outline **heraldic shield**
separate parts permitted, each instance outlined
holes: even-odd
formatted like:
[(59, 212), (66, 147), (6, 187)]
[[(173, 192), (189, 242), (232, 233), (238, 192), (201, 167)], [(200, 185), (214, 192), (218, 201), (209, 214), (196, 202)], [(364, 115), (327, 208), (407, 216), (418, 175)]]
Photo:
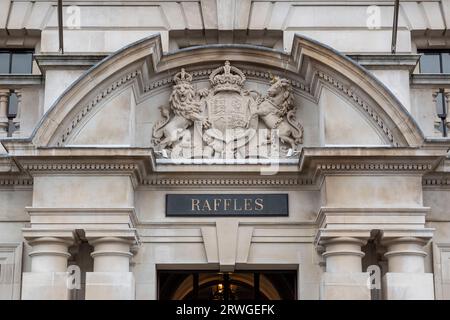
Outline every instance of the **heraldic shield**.
[[(245, 81), (245, 75), (238, 69), (230, 65), (228, 61), (223, 65), (212, 72), (210, 76), (211, 89), (208, 96), (205, 99), (205, 106), (207, 110), (208, 120), (211, 127), (204, 132), (204, 141), (215, 149), (214, 156), (216, 158), (218, 152), (221, 158), (225, 152), (225, 158), (233, 157), (238, 158), (245, 158), (249, 151), (244, 148), (255, 135), (258, 124), (258, 119), (253, 116), (256, 103), (254, 99), (247, 91), (242, 88)], [(204, 156), (208, 157), (209, 150), (206, 147)]]

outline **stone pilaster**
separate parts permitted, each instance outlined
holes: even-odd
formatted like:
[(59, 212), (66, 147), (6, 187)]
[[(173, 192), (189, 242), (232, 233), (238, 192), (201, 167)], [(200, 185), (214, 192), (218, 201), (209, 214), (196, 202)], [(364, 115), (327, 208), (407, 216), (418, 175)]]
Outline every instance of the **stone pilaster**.
[(8, 98), (10, 93), (10, 89), (0, 89), (0, 139), (1, 137), (5, 137), (7, 136), (8, 126), (8, 119), (7, 115), (8, 109)]
[(15, 128), (13, 132), (13, 136), (19, 136), (20, 134), (20, 128), (22, 108), (21, 106), (22, 100), (22, 90), (17, 90), (18, 89), (14, 90), (14, 92), (16, 94), (17, 100), (17, 112), (15, 117), (13, 120), (14, 126)]
[(433, 273), (425, 273), (425, 258), (427, 254), (422, 247), (428, 242), (429, 238), (413, 236), (395, 236), (385, 232), (382, 243), (387, 247), (387, 252), (384, 254), (388, 261), (388, 271), (383, 278), (384, 288), (384, 298), (390, 300), (434, 300), (434, 294)]
[(326, 269), (322, 276), (320, 292), (320, 298), (326, 300), (354, 299), (359, 300), (370, 299), (370, 290), (368, 284), (368, 273), (362, 271), (362, 258), (365, 254), (361, 251), (361, 247), (366, 244), (367, 237), (354, 237), (350, 231), (348, 236), (344, 234), (340, 236), (325, 237), (321, 236), (318, 243), (326, 250), (322, 254), (325, 261)]
[(88, 238), (90, 243), (94, 246), (94, 251), (91, 255), (94, 260), (94, 271), (86, 273), (86, 300), (133, 300), (135, 297), (135, 281), (132, 272), (130, 272), (130, 260), (133, 255), (130, 250), (135, 241), (128, 237), (105, 236), (98, 238)]
[(31, 258), (31, 272), (27, 272), (23, 273), (22, 288), (22, 299), (27, 300), (43, 299), (46, 300), (69, 300), (70, 294), (68, 283), (67, 262), (70, 255), (68, 248), (75, 242), (71, 234), (66, 235), (58, 234), (57, 236), (47, 235), (25, 236), (32, 248), (29, 254)]

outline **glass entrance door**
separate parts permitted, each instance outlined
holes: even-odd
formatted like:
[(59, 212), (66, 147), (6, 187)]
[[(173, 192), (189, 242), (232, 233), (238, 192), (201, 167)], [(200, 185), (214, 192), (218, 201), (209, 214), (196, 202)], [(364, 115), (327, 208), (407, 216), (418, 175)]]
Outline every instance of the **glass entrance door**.
[(228, 273), (201, 271), (171, 271), (158, 271), (158, 298), (161, 300), (215, 300), (224, 301), (247, 300), (293, 300), (297, 299), (297, 276), (296, 271), (247, 271)]

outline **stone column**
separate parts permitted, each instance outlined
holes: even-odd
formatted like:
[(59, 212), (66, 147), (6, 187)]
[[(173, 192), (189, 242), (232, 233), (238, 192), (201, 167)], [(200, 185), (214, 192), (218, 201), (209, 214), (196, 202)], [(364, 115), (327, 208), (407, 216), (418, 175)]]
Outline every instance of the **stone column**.
[(10, 93), (10, 89), (0, 89), (0, 137), (5, 137), (7, 136), (8, 124), (8, 119), (7, 115), (8, 109), (8, 98)]
[(31, 272), (23, 272), (22, 299), (27, 300), (41, 299), (44, 300), (66, 300), (70, 298), (68, 282), (67, 263), (70, 256), (68, 249), (73, 242), (73, 238), (65, 237), (57, 237), (45, 236), (33, 238), (27, 242), (32, 246), (32, 251), (28, 254), (31, 258)]
[(322, 276), (320, 298), (327, 300), (341, 300), (354, 299), (359, 300), (370, 299), (370, 289), (368, 285), (368, 273), (362, 271), (362, 258), (365, 254), (361, 251), (361, 247), (366, 244), (366, 240), (354, 237), (341, 236), (339, 237), (334, 237), (321, 240), (320, 244), (325, 248), (325, 252), (321, 255), (324, 257), (326, 265), (326, 271)]
[(99, 299), (106, 300), (133, 300), (135, 297), (135, 283), (133, 274), (130, 271), (130, 260), (133, 255), (130, 251), (131, 245), (135, 242), (129, 238), (113, 237), (104, 237), (92, 239), (88, 242), (94, 246), (94, 250), (91, 254), (94, 260), (94, 271), (86, 273), (86, 300), (95, 300)]
[(384, 237), (382, 242), (387, 248), (385, 255), (388, 261), (388, 271), (383, 278), (384, 288), (384, 298), (390, 300), (429, 300), (433, 300), (434, 296), (433, 273), (425, 273), (425, 258), (427, 254), (422, 248), (429, 240), (417, 237)]

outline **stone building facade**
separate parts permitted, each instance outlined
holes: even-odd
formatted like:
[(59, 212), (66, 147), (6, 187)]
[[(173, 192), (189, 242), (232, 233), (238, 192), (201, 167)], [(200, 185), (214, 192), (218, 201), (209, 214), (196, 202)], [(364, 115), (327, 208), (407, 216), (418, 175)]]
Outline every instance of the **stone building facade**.
[[(391, 54), (393, 1), (326, 1), (204, 0), (168, 1), (146, 0), (64, 1), (64, 53), (59, 51), (56, 1), (1, 0), (0, 5), (0, 58), (14, 66), (14, 53), (33, 52), (30, 72), (3, 71), (0, 75), (0, 299), (156, 299), (221, 298), (308, 299), (450, 299), (450, 139), (444, 136), (447, 119), (435, 108), (447, 100), (450, 78), (445, 69), (450, 42), (446, 27), (450, 24), (450, 0), (400, 1), (396, 54)], [(440, 59), (440, 71), (428, 72), (420, 52)]]

